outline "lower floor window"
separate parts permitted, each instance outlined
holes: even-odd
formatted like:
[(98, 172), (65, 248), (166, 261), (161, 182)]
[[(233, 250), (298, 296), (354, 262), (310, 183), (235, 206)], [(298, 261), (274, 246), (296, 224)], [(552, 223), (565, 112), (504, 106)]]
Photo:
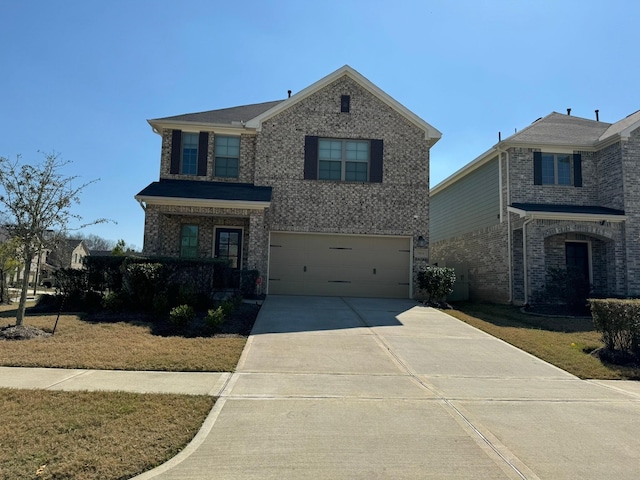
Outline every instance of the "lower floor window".
[(183, 225), (181, 231), (181, 244), (180, 255), (181, 257), (194, 258), (198, 256), (198, 230), (199, 230), (197, 225)]

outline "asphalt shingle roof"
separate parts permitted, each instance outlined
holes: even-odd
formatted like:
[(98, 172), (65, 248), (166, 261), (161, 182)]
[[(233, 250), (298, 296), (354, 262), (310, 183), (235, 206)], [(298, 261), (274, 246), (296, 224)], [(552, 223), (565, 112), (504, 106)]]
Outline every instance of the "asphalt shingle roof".
[(219, 182), (163, 179), (150, 184), (136, 196), (140, 196), (197, 199), (218, 200), (231, 200), (265, 202), (271, 201), (272, 187), (266, 186), (256, 186), (252, 184)]
[(525, 211), (556, 213), (584, 214), (617, 215), (625, 215), (624, 211), (606, 207), (594, 206), (570, 205), (535, 204), (531, 203), (514, 203), (510, 206)]
[(193, 113), (179, 115), (154, 119), (149, 122), (159, 121), (176, 122), (189, 122), (199, 124), (235, 124), (247, 121), (254, 118), (282, 102), (283, 100), (274, 101), (215, 110)]
[(612, 124), (553, 112), (550, 114), (536, 121), (531, 125), (509, 137), (504, 141), (511, 142), (534, 144), (583, 145), (592, 145), (598, 142), (600, 138)]

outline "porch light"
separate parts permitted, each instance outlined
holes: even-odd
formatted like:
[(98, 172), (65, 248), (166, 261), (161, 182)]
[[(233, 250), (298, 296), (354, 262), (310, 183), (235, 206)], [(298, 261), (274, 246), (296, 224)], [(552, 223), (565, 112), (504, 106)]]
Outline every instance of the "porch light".
[(425, 238), (421, 235), (420, 235), (417, 240), (417, 246), (421, 248), (425, 247), (426, 246), (426, 242)]

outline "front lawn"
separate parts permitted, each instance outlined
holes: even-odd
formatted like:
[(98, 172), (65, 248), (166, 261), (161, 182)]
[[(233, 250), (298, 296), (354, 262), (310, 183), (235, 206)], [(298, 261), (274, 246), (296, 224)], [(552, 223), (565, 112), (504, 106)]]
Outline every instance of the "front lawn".
[[(259, 309), (258, 305), (242, 304), (236, 315), (243, 315), (250, 326), (241, 325), (243, 331), (207, 336), (195, 336), (191, 330), (188, 335), (171, 334), (159, 327), (159, 323), (143, 317), (130, 317), (123, 321), (113, 316), (93, 316), (84, 321), (80, 315), (62, 315), (59, 320), (55, 335), (48, 338), (38, 338), (26, 341), (10, 341), (0, 340), (0, 366), (11, 366), (135, 370), (233, 372), (245, 345), (248, 333)], [(27, 315), (24, 324), (51, 331), (56, 321), (56, 315)], [(0, 327), (15, 323), (15, 306), (0, 306)]]
[(215, 402), (215, 398), (206, 396), (125, 393), (121, 392), (66, 392), (31, 390), (0, 389), (0, 403), (2, 407), (0, 415), (0, 479), (125, 479), (149, 470), (173, 457), (188, 444), (199, 429)]
[(595, 331), (592, 318), (547, 317), (525, 314), (517, 307), (502, 305), (461, 302), (453, 305), (454, 309), (445, 312), (473, 326), (505, 341), (583, 379), (623, 379), (640, 380), (640, 369), (609, 364), (603, 362), (590, 353), (603, 346), (600, 333)]
[[(200, 428), (215, 402), (215, 398), (206, 396), (125, 393), (121, 392), (68, 392), (8, 389), (0, 389), (0, 478), (13, 479), (126, 479), (157, 466), (174, 456), (188, 444)], [(243, 304), (221, 328), (216, 335), (201, 329), (198, 325), (172, 333), (166, 324), (147, 317), (101, 315), (83, 316), (69, 314), (61, 316), (54, 336), (27, 340), (0, 340), (0, 366), (15, 366), (102, 369), (233, 372), (259, 309), (258, 305)], [(25, 324), (51, 331), (57, 315), (30, 315), (25, 318)], [(15, 305), (1, 305), (0, 310), (0, 328), (15, 323)]]

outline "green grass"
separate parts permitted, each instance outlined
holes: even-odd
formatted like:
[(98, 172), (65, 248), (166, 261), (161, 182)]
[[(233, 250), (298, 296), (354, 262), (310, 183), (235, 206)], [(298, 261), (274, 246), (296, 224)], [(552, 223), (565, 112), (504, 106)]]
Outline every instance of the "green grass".
[(446, 310), (445, 312), (473, 326), (505, 341), (583, 379), (627, 379), (636, 380), (640, 379), (640, 369), (609, 364), (590, 354), (594, 350), (603, 346), (600, 333), (594, 330), (593, 321), (589, 318), (547, 317), (525, 314), (517, 307), (511, 306), (462, 302), (454, 305), (454, 310)]

